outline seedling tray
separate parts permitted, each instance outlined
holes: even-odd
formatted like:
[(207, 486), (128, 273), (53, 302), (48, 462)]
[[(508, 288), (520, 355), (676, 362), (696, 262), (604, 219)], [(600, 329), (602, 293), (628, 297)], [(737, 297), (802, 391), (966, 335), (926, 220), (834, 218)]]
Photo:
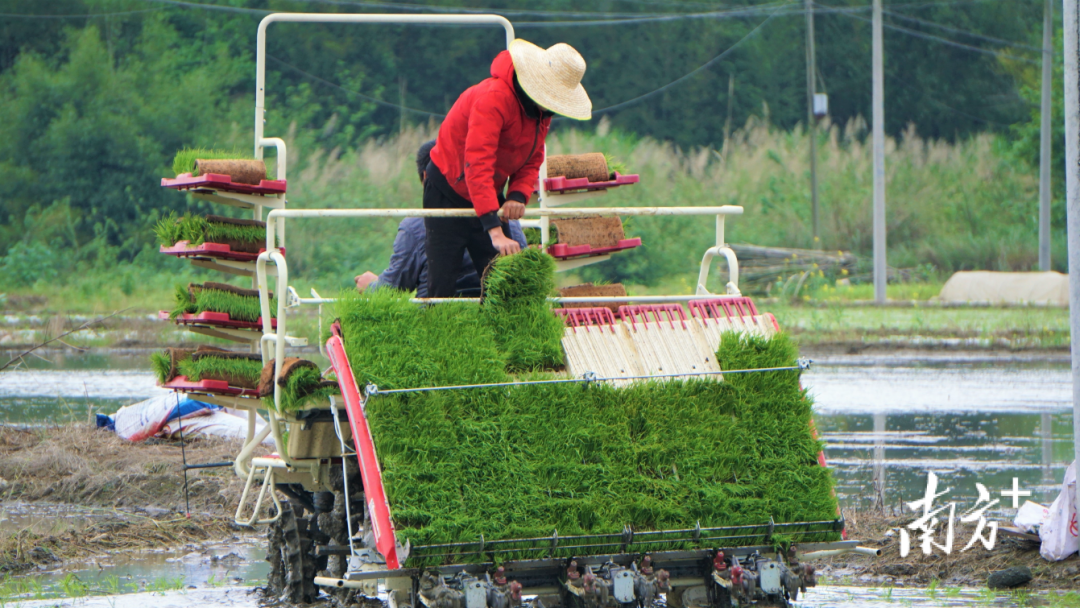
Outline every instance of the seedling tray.
[(189, 172), (173, 178), (162, 178), (161, 183), (162, 187), (178, 190), (201, 189), (208, 189), (247, 194), (273, 195), (286, 193), (286, 180), (261, 180), (259, 185), (242, 184), (233, 182), (231, 176), (227, 175), (210, 173), (194, 177)]
[(615, 179), (601, 182), (590, 182), (587, 177), (569, 179), (565, 177), (554, 177), (545, 179), (545, 191), (554, 194), (577, 191), (605, 190), (614, 187), (633, 184), (640, 181), (639, 175), (635, 174), (629, 175), (622, 175), (615, 172)]
[[(209, 312), (193, 313), (186, 313), (171, 319), (169, 311), (159, 311), (159, 319), (164, 320), (172, 320), (181, 325), (200, 325), (225, 328), (262, 330), (262, 319), (260, 318), (254, 322), (233, 320), (228, 313)], [(276, 319), (271, 319), (271, 326), (276, 330)]]
[[(254, 262), (265, 249), (260, 249), (259, 253), (253, 253), (233, 251), (230, 246), (226, 244), (205, 242), (199, 245), (190, 245), (188, 241), (179, 241), (171, 247), (161, 246), (159, 250), (163, 254), (175, 256), (180, 258), (197, 257), (249, 262)], [(279, 249), (284, 255), (284, 248)]]
[(190, 392), (200, 392), (224, 395), (251, 397), (258, 398), (258, 391), (255, 389), (247, 389), (230, 386), (227, 382), (219, 380), (212, 380), (206, 379), (198, 381), (189, 381), (186, 376), (178, 376), (169, 382), (161, 385), (164, 388), (175, 390)]
[(572, 246), (564, 244), (555, 244), (548, 247), (548, 254), (555, 258), (562, 259), (590, 256), (597, 256), (630, 249), (640, 246), (642, 243), (640, 236), (635, 238), (623, 239), (615, 246), (594, 248), (589, 244)]

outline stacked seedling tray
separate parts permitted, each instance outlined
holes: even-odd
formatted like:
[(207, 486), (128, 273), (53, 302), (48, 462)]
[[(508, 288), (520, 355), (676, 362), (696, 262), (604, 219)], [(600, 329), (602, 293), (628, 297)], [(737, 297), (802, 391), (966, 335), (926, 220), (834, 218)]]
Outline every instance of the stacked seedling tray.
[[(554, 207), (589, 199), (605, 194), (611, 188), (639, 183), (639, 175), (623, 175), (623, 168), (600, 153), (548, 156), (541, 171), (541, 207)], [(547, 242), (547, 252), (557, 260), (557, 270), (563, 271), (610, 259), (611, 254), (641, 246), (641, 238), (625, 238), (621, 220), (617, 217), (550, 220), (550, 227), (559, 233), (558, 243)]]
[[(204, 347), (197, 351), (169, 350), (154, 355), (154, 366), (163, 387), (219, 398), (232, 398), (221, 404), (238, 405), (236, 398), (257, 400), (263, 361), (259, 353), (263, 324), (256, 274), (257, 257), (267, 249), (266, 225), (262, 220), (263, 208), (280, 209), (285, 207), (286, 181), (268, 178), (264, 161), (244, 157), (240, 153), (185, 149), (177, 154), (173, 167), (175, 178), (162, 178), (161, 186), (191, 194), (195, 199), (253, 210), (253, 219), (239, 219), (217, 215), (171, 214), (154, 226), (161, 253), (189, 261), (196, 266), (229, 274), (252, 277), (251, 289), (213, 282), (177, 286), (172, 310), (159, 312), (159, 317), (200, 335), (246, 344), (248, 352), (233, 352)], [(271, 300), (271, 316), (277, 312), (276, 301)], [(276, 319), (270, 319), (270, 328), (276, 328)]]

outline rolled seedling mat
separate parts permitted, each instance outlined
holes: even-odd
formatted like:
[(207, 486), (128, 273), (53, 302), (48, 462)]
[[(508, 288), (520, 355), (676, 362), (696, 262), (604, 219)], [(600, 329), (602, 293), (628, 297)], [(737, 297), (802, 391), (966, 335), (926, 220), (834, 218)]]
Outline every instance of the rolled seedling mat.
[[(244, 375), (222, 371), (207, 370), (200, 374), (200, 380), (215, 380), (227, 382), (229, 386), (247, 389), (257, 389), (258, 383), (252, 378)], [(192, 362), (197, 362), (207, 358), (226, 360), (263, 362), (261, 355), (253, 353), (219, 352), (206, 351), (193, 353), (191, 357)]]
[(227, 159), (218, 160), (202, 159), (196, 159), (195, 164), (196, 171), (194, 175), (219, 174), (231, 176), (232, 182), (258, 186), (267, 176), (265, 163), (261, 160)]
[(600, 182), (609, 181), (610, 175), (606, 159), (603, 153), (587, 153), (575, 155), (556, 155), (547, 157), (547, 177), (566, 177), (567, 179), (586, 178), (591, 182)]
[[(278, 386), (285, 386), (289, 377), (297, 370), (303, 368), (311, 368), (318, 369), (317, 365), (311, 361), (293, 357), (287, 357), (283, 359), (282, 368), (277, 380)], [(260, 377), (258, 389), (260, 397), (267, 397), (273, 395), (274, 390), (273, 385), (273, 377), (275, 366), (275, 360), (271, 359), (263, 368)]]
[[(620, 283), (601, 285), (594, 285), (592, 282), (560, 288), (558, 293), (562, 297), (624, 297), (628, 295), (624, 286)], [(606, 303), (602, 301), (559, 304), (565, 308), (582, 308), (605, 307), (610, 309), (614, 313), (618, 313), (618, 307), (626, 303), (620, 302), (614, 302)]]
[(206, 215), (205, 220), (210, 224), (222, 224), (234, 226), (254, 227), (262, 230), (262, 238), (255, 241), (216, 237), (213, 242), (229, 245), (232, 251), (247, 253), (259, 253), (265, 246), (265, 232), (266, 226), (265, 222), (257, 220), (231, 218), (222, 216), (212, 215)]
[(557, 219), (551, 221), (558, 228), (559, 243), (569, 246), (589, 245), (593, 248), (616, 247), (626, 238), (624, 232), (621, 217), (589, 217), (585, 218)]

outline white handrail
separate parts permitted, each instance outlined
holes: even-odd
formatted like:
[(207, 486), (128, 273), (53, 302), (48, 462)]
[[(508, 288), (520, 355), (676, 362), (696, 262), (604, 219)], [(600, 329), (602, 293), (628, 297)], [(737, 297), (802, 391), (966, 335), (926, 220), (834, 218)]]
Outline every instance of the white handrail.
[(376, 14), (287, 13), (274, 13), (263, 18), (258, 27), (257, 36), (255, 120), (254, 140), (255, 144), (255, 156), (258, 160), (263, 158), (265, 98), (266, 38), (268, 25), (277, 22), (312, 23), (380, 23), (413, 24), (500, 25), (505, 29), (507, 48), (515, 37), (513, 25), (504, 17), (490, 14), (478, 15), (426, 15)]

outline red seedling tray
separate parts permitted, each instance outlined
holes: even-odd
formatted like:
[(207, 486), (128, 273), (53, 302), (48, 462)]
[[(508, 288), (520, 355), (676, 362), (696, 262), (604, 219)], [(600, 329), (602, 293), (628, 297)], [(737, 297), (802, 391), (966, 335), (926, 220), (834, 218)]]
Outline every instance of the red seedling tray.
[(161, 385), (164, 388), (175, 390), (190, 392), (201, 392), (225, 395), (252, 397), (258, 397), (258, 391), (254, 389), (246, 389), (230, 386), (227, 382), (219, 380), (211, 380), (207, 379), (199, 381), (189, 381), (186, 376), (178, 376), (169, 382)]
[(596, 256), (631, 249), (639, 246), (642, 244), (640, 236), (629, 239), (622, 239), (617, 246), (594, 248), (590, 245), (569, 246), (564, 244), (555, 244), (548, 247), (548, 253), (552, 256), (559, 259), (587, 256)]
[(247, 184), (234, 183), (229, 175), (209, 173), (194, 178), (189, 172), (172, 179), (162, 178), (161, 183), (162, 187), (178, 190), (199, 189), (212, 189), (247, 194), (270, 195), (282, 194), (286, 192), (286, 180), (262, 180), (258, 186)]
[[(232, 320), (229, 314), (225, 313), (209, 312), (209, 311), (195, 314), (185, 313), (174, 319), (170, 319), (169, 311), (159, 311), (159, 320), (174, 320), (177, 324), (186, 325), (192, 324), (237, 329), (247, 329), (262, 330), (262, 324), (261, 317), (255, 322)], [(276, 330), (276, 319), (271, 319), (271, 326)]]
[(622, 175), (615, 172), (615, 179), (607, 181), (597, 182), (591, 182), (586, 178), (577, 178), (569, 179), (565, 177), (559, 177), (547, 178), (545, 181), (545, 191), (551, 193), (555, 193), (586, 190), (586, 191), (597, 190), (601, 190), (624, 185), (628, 185), (640, 182), (639, 175), (635, 174), (629, 175)]
[[(159, 252), (165, 254), (182, 258), (191, 257), (200, 257), (229, 260), (250, 262), (257, 261), (258, 255), (266, 250), (261, 248), (259, 253), (253, 253), (233, 251), (229, 245), (205, 242), (200, 245), (190, 245), (188, 241), (179, 241), (171, 247), (161, 246)], [(284, 254), (284, 248), (279, 248), (280, 253)]]

